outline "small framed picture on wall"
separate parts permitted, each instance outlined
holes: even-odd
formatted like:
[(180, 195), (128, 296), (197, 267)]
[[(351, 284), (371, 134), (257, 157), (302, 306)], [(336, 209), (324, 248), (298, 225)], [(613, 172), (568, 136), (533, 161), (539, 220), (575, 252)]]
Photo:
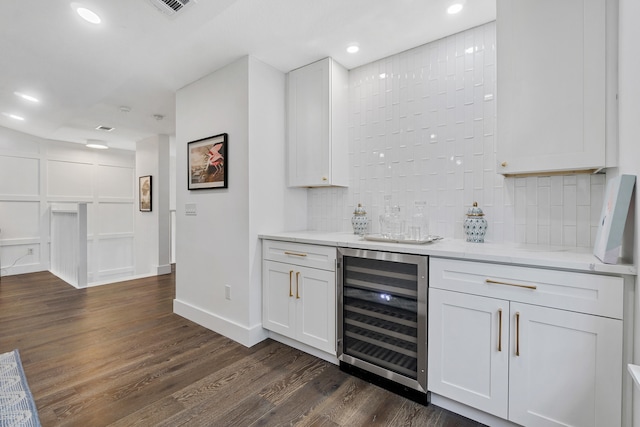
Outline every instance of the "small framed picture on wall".
[(142, 212), (152, 212), (152, 176), (148, 175), (139, 177), (139, 210)]
[(193, 141), (188, 143), (188, 190), (207, 189), (213, 189), (228, 188), (228, 158), (227, 133), (221, 134)]

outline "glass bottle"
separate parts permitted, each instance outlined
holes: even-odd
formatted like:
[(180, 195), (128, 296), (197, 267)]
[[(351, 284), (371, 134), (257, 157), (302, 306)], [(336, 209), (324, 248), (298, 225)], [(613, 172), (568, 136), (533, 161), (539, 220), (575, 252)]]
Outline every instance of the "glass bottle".
[(414, 213), (411, 220), (411, 224), (409, 230), (409, 239), (418, 241), (427, 239), (429, 235), (428, 219), (424, 211), (426, 206), (426, 202), (422, 201), (415, 201), (414, 208)]
[(391, 196), (387, 194), (384, 198), (384, 212), (379, 216), (380, 224), (380, 232), (382, 237), (386, 238), (390, 238), (391, 208)]
[(400, 216), (400, 206), (395, 205), (391, 208), (390, 227), (390, 238), (396, 240), (402, 240), (405, 238), (404, 231), (404, 222)]

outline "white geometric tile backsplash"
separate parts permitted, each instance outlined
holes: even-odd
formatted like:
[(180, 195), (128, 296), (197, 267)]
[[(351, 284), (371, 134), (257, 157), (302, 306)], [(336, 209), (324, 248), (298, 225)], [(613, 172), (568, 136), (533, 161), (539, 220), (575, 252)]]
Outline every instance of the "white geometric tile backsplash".
[(354, 69), (349, 71), (349, 156), (350, 176), (348, 188), (314, 188), (308, 190), (308, 228), (322, 231), (351, 231), (351, 215), (358, 203), (362, 203), (371, 219), (370, 232), (380, 232), (378, 217), (382, 213), (384, 196), (390, 195), (408, 221), (412, 217), (414, 200), (426, 201), (431, 233), (445, 237), (464, 238), (463, 225), (467, 209), (476, 201), (483, 210), (488, 223), (486, 242), (508, 242), (593, 247), (604, 194), (605, 175), (581, 175), (519, 178), (506, 178), (496, 173), (495, 129), (496, 113), (495, 23), (492, 22)]

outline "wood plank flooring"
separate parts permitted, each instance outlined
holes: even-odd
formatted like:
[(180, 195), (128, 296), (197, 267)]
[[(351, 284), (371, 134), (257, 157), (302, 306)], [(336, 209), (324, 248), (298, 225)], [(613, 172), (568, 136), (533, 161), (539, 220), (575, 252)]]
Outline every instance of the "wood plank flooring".
[(432, 405), (425, 407), (342, 372), (336, 366), (271, 340), (248, 348), (172, 313), (175, 286), (173, 274), (78, 290), (46, 272), (2, 277), (0, 284), (0, 354), (18, 348), (43, 426), (283, 426), (446, 426), (467, 427), (480, 425)]

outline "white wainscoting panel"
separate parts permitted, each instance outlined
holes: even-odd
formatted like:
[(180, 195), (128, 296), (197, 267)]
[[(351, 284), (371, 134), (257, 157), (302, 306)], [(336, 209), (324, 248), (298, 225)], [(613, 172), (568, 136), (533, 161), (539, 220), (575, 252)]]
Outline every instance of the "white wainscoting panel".
[(134, 270), (134, 240), (133, 235), (130, 236), (103, 238), (99, 240), (99, 247), (100, 253), (98, 269), (99, 278), (103, 279), (107, 276), (112, 276), (124, 273), (132, 274)]
[[(0, 248), (0, 275), (5, 276), (5, 275), (26, 273), (36, 271), (41, 261), (41, 247), (38, 239), (2, 239), (2, 234), (0, 231), (0, 241), (2, 245)], [(30, 249), (33, 254), (28, 254)]]
[(48, 190), (47, 196), (52, 197), (59, 196), (81, 198), (89, 198), (93, 197), (93, 166), (88, 163), (78, 163), (53, 160), (47, 161), (48, 174), (47, 176)]
[(28, 238), (36, 238), (40, 236), (40, 203), (37, 201), (5, 201), (0, 201), (0, 238), (5, 239)]
[(132, 203), (107, 203), (103, 202), (98, 205), (98, 211), (99, 235), (107, 235), (117, 233), (133, 233), (134, 229), (134, 216)]
[(134, 171), (131, 167), (114, 166), (106, 165), (98, 165), (98, 173), (97, 188), (101, 198), (127, 198), (132, 199), (134, 196), (134, 188), (131, 184), (133, 181), (137, 185), (137, 181), (134, 181)]
[(40, 194), (39, 189), (40, 173), (39, 168), (39, 159), (35, 158), (8, 156), (0, 156), (0, 169), (2, 173), (0, 180), (0, 196), (12, 195), (27, 196), (37, 196)]

